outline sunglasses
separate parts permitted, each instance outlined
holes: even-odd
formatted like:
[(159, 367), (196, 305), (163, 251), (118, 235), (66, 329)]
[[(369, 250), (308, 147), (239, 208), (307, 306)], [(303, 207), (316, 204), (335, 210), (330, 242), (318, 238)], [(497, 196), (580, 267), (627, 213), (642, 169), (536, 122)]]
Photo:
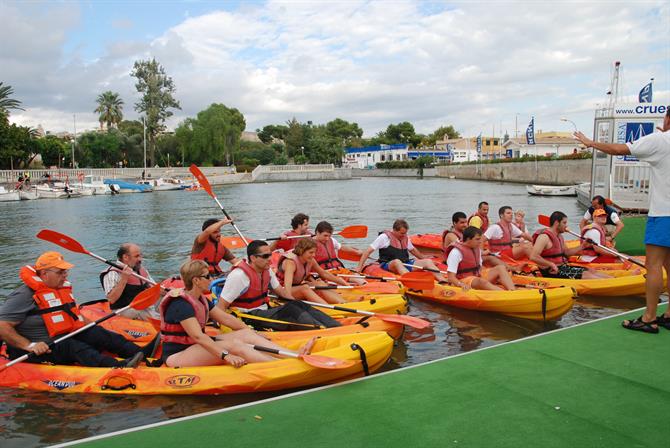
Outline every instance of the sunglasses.
[(209, 272), (208, 274), (204, 275), (197, 276), (197, 278), (210, 279), (214, 278), (213, 277)]
[(267, 253), (263, 254), (254, 254), (253, 256), (259, 257), (267, 260), (268, 259), (272, 256), (272, 253)]

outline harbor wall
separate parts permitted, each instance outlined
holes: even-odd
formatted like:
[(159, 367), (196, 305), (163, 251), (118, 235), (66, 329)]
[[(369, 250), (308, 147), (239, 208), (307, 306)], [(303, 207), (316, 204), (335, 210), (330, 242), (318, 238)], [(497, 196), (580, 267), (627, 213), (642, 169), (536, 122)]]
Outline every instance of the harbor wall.
[[(352, 168), (352, 177), (399, 177), (418, 178), (417, 168), (397, 169), (370, 169)], [(437, 168), (424, 168), (424, 177), (433, 177), (437, 176)]]
[(436, 167), (438, 177), (446, 177), (460, 179), (495, 181), (550, 185), (572, 185), (591, 181), (591, 159), (579, 159), (577, 160), (534, 161), (510, 163), (455, 165)]

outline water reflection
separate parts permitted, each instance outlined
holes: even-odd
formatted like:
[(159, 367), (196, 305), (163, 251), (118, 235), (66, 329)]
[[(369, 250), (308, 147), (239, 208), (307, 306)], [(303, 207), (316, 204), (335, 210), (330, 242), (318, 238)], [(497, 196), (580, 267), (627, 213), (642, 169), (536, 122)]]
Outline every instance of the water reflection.
[[(454, 211), (472, 212), (480, 200), (488, 200), (493, 214), (502, 204), (525, 210), (530, 229), (536, 228), (533, 217), (560, 209), (567, 214), (574, 228), (583, 214), (573, 198), (537, 198), (528, 196), (522, 185), (487, 183), (441, 179), (369, 179), (342, 182), (302, 182), (240, 185), (215, 188), (218, 197), (246, 235), (252, 238), (272, 236), (289, 227), (290, 218), (299, 211), (309, 214), (313, 225), (326, 218), (336, 229), (355, 224), (367, 224), (371, 230), (367, 239), (349, 241), (353, 246), (363, 247), (371, 242), (379, 231), (389, 228), (396, 218), (408, 219), (412, 233), (440, 232), (449, 225)], [(205, 219), (222, 216), (213, 200), (204, 192), (169, 192), (84, 198), (73, 200), (47, 200), (0, 203), (0, 298), (18, 286), (18, 270), (21, 265), (34, 260), (42, 252), (56, 247), (33, 237), (39, 230), (46, 227), (71, 235), (91, 251), (106, 258), (113, 258), (119, 245), (127, 241), (137, 242), (143, 249), (145, 265), (155, 278), (164, 278), (176, 272), (181, 262), (188, 256), (193, 241)], [(0, 443), (3, 448), (39, 446), (80, 438), (239, 404), (278, 394), (253, 394), (217, 397), (128, 397), (84, 395), (80, 396), (4, 390), (0, 396)], [(596, 298), (580, 297), (571, 311), (557, 322), (547, 324), (453, 308), (413, 299), (410, 314), (430, 320), (434, 327), (424, 330), (407, 329), (403, 340), (397, 343), (386, 370), (415, 364), (579, 323), (641, 306), (641, 298)], [(70, 276), (76, 295), (82, 302), (102, 297), (98, 274), (104, 266), (83, 255), (68, 253), (65, 257), (76, 265)], [(229, 227), (223, 233), (234, 234)]]

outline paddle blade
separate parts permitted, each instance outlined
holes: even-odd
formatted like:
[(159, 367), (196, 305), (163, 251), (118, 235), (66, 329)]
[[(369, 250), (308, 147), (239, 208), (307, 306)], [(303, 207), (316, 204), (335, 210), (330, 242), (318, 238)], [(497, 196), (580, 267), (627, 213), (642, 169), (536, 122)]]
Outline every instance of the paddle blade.
[(405, 286), (410, 289), (423, 290), (432, 290), (435, 285), (435, 277), (431, 274), (427, 272), (410, 272), (402, 275), (399, 279), (403, 284)]
[(201, 186), (210, 196), (214, 198), (215, 196), (212, 190), (212, 188), (207, 178), (198, 167), (194, 164), (192, 164), (189, 169), (192, 174), (198, 181)]
[(310, 354), (306, 355), (301, 355), (298, 357), (308, 364), (318, 368), (327, 369), (344, 369), (349, 368), (354, 366), (358, 362), (351, 360), (345, 360), (319, 355), (315, 355)]
[(545, 215), (538, 215), (538, 223), (546, 227), (551, 227), (550, 221), (550, 217)]
[(154, 304), (158, 299), (161, 292), (161, 288), (160, 284), (156, 284), (138, 294), (133, 300), (129, 306), (136, 310), (143, 310)]
[(358, 290), (366, 292), (364, 293), (385, 294), (396, 294), (400, 293), (400, 290), (396, 283), (380, 282), (370, 282), (366, 284), (359, 286), (354, 286)]
[(357, 262), (360, 260), (361, 256), (355, 252), (350, 250), (343, 247), (338, 252), (338, 257), (344, 260), (350, 261)]
[(366, 238), (368, 233), (368, 227), (364, 225), (354, 225), (343, 228), (340, 232), (336, 233), (344, 238), (350, 239), (361, 238)]
[(424, 329), (431, 326), (432, 324), (425, 320), (416, 317), (405, 315), (383, 314), (378, 313), (374, 316), (384, 321), (390, 322), (397, 323), (408, 326), (418, 329)]
[(48, 229), (42, 229), (36, 236), (37, 238), (53, 243), (70, 251), (85, 254), (90, 254), (79, 242), (68, 236), (64, 234)]
[(229, 249), (239, 249), (247, 247), (245, 243), (240, 237), (236, 236), (229, 236), (227, 237), (221, 237), (220, 242), (223, 246)]

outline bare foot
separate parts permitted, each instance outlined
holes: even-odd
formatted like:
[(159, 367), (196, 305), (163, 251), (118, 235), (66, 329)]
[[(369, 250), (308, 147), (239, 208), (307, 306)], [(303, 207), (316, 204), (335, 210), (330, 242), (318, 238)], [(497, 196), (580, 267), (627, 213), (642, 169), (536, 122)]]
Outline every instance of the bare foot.
[(642, 272), (640, 268), (636, 268), (638, 269), (635, 269), (631, 272), (633, 276), (634, 275), (638, 275)]
[(318, 336), (314, 336), (309, 340), (299, 349), (298, 353), (301, 355), (305, 355), (310, 354), (313, 347), (319, 337)]

